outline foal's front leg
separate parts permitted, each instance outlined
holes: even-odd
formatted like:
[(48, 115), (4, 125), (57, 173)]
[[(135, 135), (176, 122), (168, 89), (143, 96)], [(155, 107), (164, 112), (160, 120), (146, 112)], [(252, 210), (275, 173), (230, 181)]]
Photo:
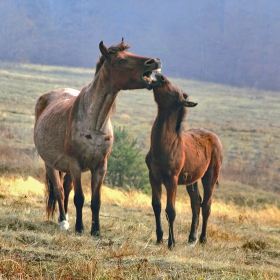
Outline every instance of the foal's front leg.
[(171, 177), (166, 179), (164, 182), (166, 188), (167, 194), (166, 214), (169, 225), (169, 229), (168, 248), (171, 249), (175, 246), (175, 241), (173, 227), (176, 215), (175, 207), (175, 203), (177, 190), (177, 179), (175, 176), (171, 176)]
[(100, 195), (101, 188), (107, 169), (107, 160), (103, 160), (105, 161), (101, 163), (96, 167), (92, 169), (91, 170), (91, 176), (92, 174), (91, 183), (92, 197), (91, 202), (92, 218), (92, 222), (91, 235), (94, 236), (98, 236), (100, 235), (100, 231), (99, 214), (101, 202)]
[(152, 189), (152, 205), (155, 217), (156, 223), (156, 227), (157, 243), (162, 243), (163, 241), (163, 231), (161, 223), (161, 202), (162, 188), (161, 181), (155, 179), (152, 173), (150, 172), (149, 171), (149, 176), (150, 182)]

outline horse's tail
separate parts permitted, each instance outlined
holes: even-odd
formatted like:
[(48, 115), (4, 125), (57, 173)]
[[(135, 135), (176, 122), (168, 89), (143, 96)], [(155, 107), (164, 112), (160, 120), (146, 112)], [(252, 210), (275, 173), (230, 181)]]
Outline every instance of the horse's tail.
[(46, 189), (46, 211), (48, 219), (53, 218), (55, 210), (56, 210), (56, 201), (57, 201), (55, 197), (53, 185), (52, 181), (51, 181), (46, 173), (45, 181)]

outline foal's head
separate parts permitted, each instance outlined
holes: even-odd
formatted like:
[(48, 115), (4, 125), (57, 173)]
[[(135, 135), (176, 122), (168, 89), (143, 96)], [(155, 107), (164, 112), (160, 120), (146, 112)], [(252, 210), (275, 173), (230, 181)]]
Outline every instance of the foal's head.
[(188, 107), (194, 107), (198, 104), (188, 100), (188, 95), (185, 93), (180, 89), (174, 85), (164, 76), (160, 73), (156, 73), (155, 77), (157, 81), (157, 85), (155, 86), (153, 90), (154, 92), (154, 96), (155, 100), (159, 107), (168, 110), (173, 110), (175, 111), (181, 108)]
[(152, 59), (148, 57), (144, 57), (125, 51), (130, 47), (126, 45), (122, 39), (122, 42), (118, 45), (107, 48), (103, 43), (103, 41), (99, 43), (99, 48), (102, 54), (96, 66), (96, 74), (103, 75), (107, 78), (109, 78), (108, 83), (119, 90), (132, 89), (139, 89), (144, 88), (151, 89), (158, 83), (150, 77), (152, 72), (160, 68), (161, 68), (161, 62), (158, 58)]

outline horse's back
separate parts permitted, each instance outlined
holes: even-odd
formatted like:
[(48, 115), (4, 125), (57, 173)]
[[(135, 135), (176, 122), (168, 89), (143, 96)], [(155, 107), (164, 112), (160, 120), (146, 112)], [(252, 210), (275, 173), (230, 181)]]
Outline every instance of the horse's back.
[(54, 104), (70, 99), (75, 98), (79, 93), (79, 91), (74, 89), (68, 88), (60, 88), (44, 94), (39, 97), (36, 103), (35, 108), (35, 121), (36, 123), (38, 119), (45, 109), (51, 105)]

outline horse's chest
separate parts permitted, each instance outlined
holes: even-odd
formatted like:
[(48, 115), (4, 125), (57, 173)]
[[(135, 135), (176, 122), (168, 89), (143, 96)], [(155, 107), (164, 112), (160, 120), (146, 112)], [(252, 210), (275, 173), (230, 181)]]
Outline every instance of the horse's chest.
[(71, 148), (74, 152), (77, 151), (77, 155), (79, 155), (81, 164), (84, 168), (97, 164), (101, 161), (107, 156), (110, 151), (113, 144), (113, 136), (111, 135), (88, 133), (80, 133), (74, 142)]

